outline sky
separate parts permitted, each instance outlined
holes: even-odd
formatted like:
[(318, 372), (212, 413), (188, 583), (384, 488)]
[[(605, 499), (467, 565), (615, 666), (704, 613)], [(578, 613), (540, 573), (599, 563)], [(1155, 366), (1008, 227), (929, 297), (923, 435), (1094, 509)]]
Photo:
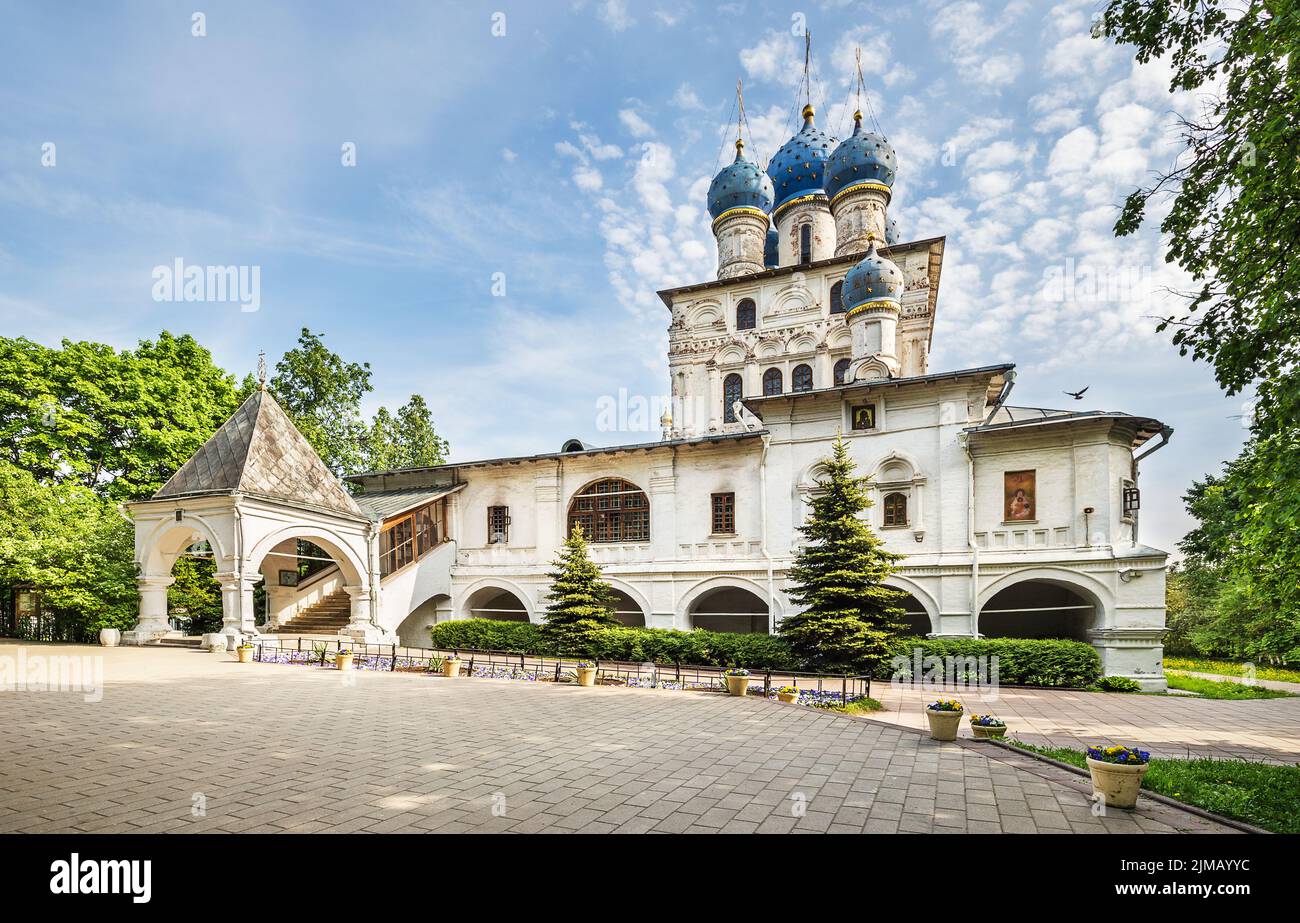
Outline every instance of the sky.
[[(1155, 319), (1177, 308), (1188, 281), (1165, 262), (1157, 226), (1117, 241), (1111, 227), (1127, 193), (1173, 163), (1180, 149), (1176, 118), (1197, 113), (1200, 98), (1169, 93), (1166, 63), (1136, 64), (1130, 51), (1089, 36), (1099, 2), (1012, 0), (702, 4), (685, 0), (451, 3), (193, 3), (61, 4), (0, 2), (0, 333), (55, 345), (65, 337), (128, 347), (163, 330), (192, 334), (238, 377), (254, 369), (261, 349), (272, 364), (308, 326), (348, 360), (369, 362), (375, 374), (366, 412), (424, 394), (456, 460), (557, 450), (568, 436), (607, 445), (656, 439), (658, 432), (601, 430), (609, 399), (654, 399), (667, 392), (667, 312), (655, 291), (714, 278), (717, 260), (704, 203), (710, 177), (731, 158), (736, 82), (743, 79), (748, 153), (765, 161), (797, 127), (805, 29), (812, 33), (812, 96), (819, 124), (842, 139), (852, 127), (855, 50), (861, 48), (868, 112), (899, 153), (891, 212), (905, 240), (947, 235), (930, 371), (1015, 362), (1019, 373), (1010, 404), (1149, 414), (1176, 428), (1171, 444), (1142, 463), (1143, 542), (1171, 550), (1190, 524), (1179, 499), (1188, 486), (1236, 454), (1244, 438), (1245, 397), (1223, 397), (1208, 367), (1179, 355)], [(202, 301), (178, 298), (169, 283), (178, 259), (182, 266), (242, 267), (256, 299), (205, 288)], [(1083, 401), (1063, 395), (1088, 385)]]

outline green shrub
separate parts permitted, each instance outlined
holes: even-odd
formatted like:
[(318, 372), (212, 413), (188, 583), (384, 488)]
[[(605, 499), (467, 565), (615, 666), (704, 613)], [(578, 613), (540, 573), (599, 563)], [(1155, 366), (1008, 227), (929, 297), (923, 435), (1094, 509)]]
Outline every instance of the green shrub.
[[(998, 683), (1010, 685), (1046, 686), (1083, 688), (1092, 685), (1101, 675), (1102, 669), (1099, 655), (1093, 647), (1081, 641), (1052, 639), (974, 638), (947, 638), (925, 639), (898, 639), (896, 643), (896, 655), (907, 659), (908, 665), (901, 678), (910, 678), (910, 667), (914, 659), (914, 650), (920, 648), (921, 657), (998, 657)], [(878, 678), (890, 678), (889, 672)]]
[[(443, 649), (486, 649), (547, 655), (560, 654), (606, 660), (727, 667), (742, 666), (754, 671), (806, 669), (781, 637), (755, 633), (724, 633), (699, 630), (688, 631), (624, 626), (599, 629), (590, 635), (583, 650), (558, 651), (546, 640), (537, 624), (481, 619), (447, 621), (432, 627), (432, 646)], [(894, 642), (895, 655), (905, 657), (910, 668), (914, 648), (920, 648), (922, 657), (998, 657), (998, 681), (1008, 685), (1086, 687), (1095, 684), (1101, 675), (1101, 663), (1096, 650), (1086, 643), (1069, 640), (943, 638), (939, 639), (902, 638)], [(877, 678), (890, 679), (890, 666)], [(899, 678), (910, 678), (910, 669)]]
[(1104, 692), (1123, 693), (1132, 693), (1141, 691), (1140, 683), (1128, 677), (1116, 676), (1103, 676), (1095, 682), (1096, 688)]
[(431, 632), (432, 647), (453, 650), (465, 649), (498, 650), (522, 653), (544, 653), (544, 643), (539, 626), (528, 622), (516, 622), (487, 619), (468, 619), (443, 622), (432, 627)]

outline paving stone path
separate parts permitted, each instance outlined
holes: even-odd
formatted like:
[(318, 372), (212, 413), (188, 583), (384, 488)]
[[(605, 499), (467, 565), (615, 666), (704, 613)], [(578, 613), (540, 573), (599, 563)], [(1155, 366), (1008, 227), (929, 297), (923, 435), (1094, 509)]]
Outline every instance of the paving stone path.
[[(0, 832), (347, 832), (979, 832), (1232, 832), (1215, 822), (1145, 799), (1137, 811), (1092, 816), (1087, 780), (1024, 756), (973, 742), (940, 744), (909, 729), (758, 700), (699, 693), (558, 686), (503, 680), (458, 679), (233, 662), (230, 656), (179, 650), (25, 645), (26, 655), (103, 655), (105, 679), (102, 701), (86, 701), (80, 692), (0, 691)], [(0, 642), (0, 656), (12, 667), (20, 645)]]
[[(1010, 735), (1032, 744), (1081, 748), (1094, 743), (1137, 745), (1156, 756), (1175, 758), (1202, 757), (1249, 760), (1293, 764), (1300, 762), (1300, 697), (1247, 700), (1217, 700), (1189, 697), (1002, 688), (993, 696), (974, 691), (944, 692), (943, 697), (959, 698), (971, 713), (993, 713), (1007, 721)], [(874, 716), (905, 727), (925, 727), (924, 704), (940, 696), (878, 683), (871, 692), (887, 709)], [(969, 727), (963, 726), (962, 736), (970, 735)]]

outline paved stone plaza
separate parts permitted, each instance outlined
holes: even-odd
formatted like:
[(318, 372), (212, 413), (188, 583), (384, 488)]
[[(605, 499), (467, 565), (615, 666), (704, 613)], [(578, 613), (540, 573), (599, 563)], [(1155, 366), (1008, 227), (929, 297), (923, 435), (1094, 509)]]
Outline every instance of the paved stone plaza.
[[(180, 650), (27, 645), (27, 654), (104, 656), (104, 699), (89, 703), (77, 692), (0, 692), (0, 832), (790, 832), (1232, 832), (1226, 826), (1144, 799), (1138, 811), (1092, 816), (1085, 779), (1021, 755), (973, 742), (939, 744), (909, 729), (763, 701), (708, 694), (541, 684), (236, 663), (228, 656)], [(16, 658), (20, 645), (0, 642), (0, 657)]]

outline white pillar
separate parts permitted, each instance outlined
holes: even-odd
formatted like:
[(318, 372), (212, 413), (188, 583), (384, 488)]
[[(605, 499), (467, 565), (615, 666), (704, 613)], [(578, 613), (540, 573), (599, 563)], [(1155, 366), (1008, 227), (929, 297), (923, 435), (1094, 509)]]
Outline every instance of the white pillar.
[(221, 587), (223, 614), (222, 632), (236, 645), (246, 636), (254, 636), (258, 634), (255, 621), (253, 594), (254, 585), (262, 579), (262, 574), (244, 575), (228, 572), (215, 574)]
[(354, 585), (342, 587), (351, 599), (350, 622), (343, 631), (361, 643), (394, 643), (396, 639), (395, 635), (385, 631), (372, 619), (371, 598), (371, 588), (367, 585)]
[(162, 576), (143, 576), (137, 577), (139, 596), (139, 619), (134, 628), (123, 635), (123, 644), (144, 644), (157, 640), (172, 630), (168, 618), (167, 588), (174, 583), (174, 578), (168, 574)]

